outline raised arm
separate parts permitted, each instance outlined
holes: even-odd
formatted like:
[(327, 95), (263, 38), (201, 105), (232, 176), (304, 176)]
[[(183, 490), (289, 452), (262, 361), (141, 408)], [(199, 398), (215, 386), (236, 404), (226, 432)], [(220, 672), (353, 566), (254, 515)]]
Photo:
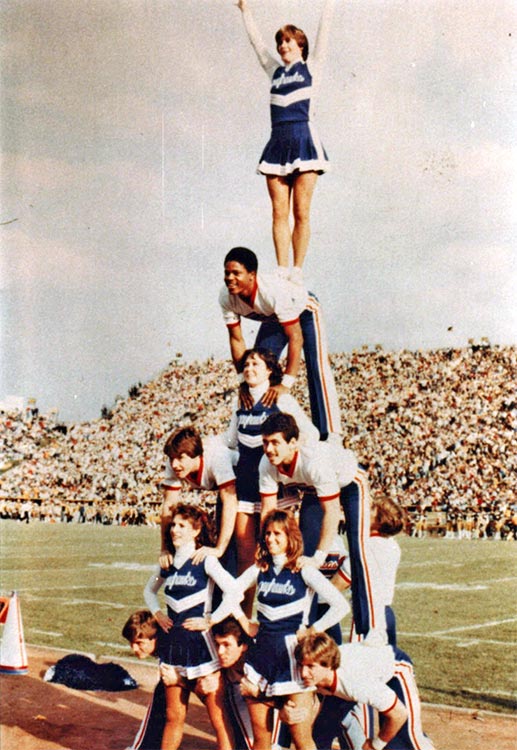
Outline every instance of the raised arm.
[(325, 61), (328, 49), (328, 43), (334, 11), (335, 0), (325, 0), (321, 15), (314, 48), (309, 58), (312, 75), (319, 77), (323, 65)]
[(246, 32), (256, 54), (260, 64), (267, 74), (270, 79), (280, 63), (270, 54), (267, 48), (260, 32), (256, 24), (248, 4), (247, 0), (238, 0), (237, 7), (242, 11), (242, 17)]

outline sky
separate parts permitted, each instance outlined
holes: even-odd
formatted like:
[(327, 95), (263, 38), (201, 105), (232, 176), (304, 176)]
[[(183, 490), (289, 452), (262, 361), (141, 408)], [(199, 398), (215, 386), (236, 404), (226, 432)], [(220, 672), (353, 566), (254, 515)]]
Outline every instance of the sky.
[[(229, 357), (227, 337), (217, 303), (226, 251), (238, 244), (256, 250), (263, 272), (274, 269), (269, 200), (264, 179), (254, 171), (269, 134), (268, 82), (244, 33), (240, 12), (229, 0), (5, 0), (0, 6), (0, 137), (2, 158), (0, 184), (0, 400), (12, 394), (35, 398), (42, 412), (56, 407), (62, 420), (89, 420), (135, 383), (155, 377), (180, 351), (186, 361)], [(317, 103), (316, 123), (333, 168), (318, 180), (311, 213), (312, 235), (304, 275), (323, 305), (332, 353), (380, 343), (386, 350), (463, 346), (486, 335), (492, 344), (517, 343), (517, 84), (516, 67), (517, 5), (508, 0), (337, 0), (326, 65)], [(323, 0), (249, 0), (259, 28), (273, 51), (274, 32), (287, 21), (297, 24), (314, 41)], [(252, 344), (253, 327), (245, 331)]]

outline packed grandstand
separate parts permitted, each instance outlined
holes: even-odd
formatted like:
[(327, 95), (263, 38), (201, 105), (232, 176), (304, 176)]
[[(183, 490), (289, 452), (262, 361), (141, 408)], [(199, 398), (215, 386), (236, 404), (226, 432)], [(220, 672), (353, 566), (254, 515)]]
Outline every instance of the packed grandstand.
[[(331, 356), (343, 418), (345, 447), (351, 448), (368, 468), (373, 491), (390, 494), (409, 509), (415, 536), (430, 531), (459, 536), (514, 538), (517, 534), (517, 347), (491, 345), (487, 342), (460, 349), (386, 352), (379, 346)], [(66, 425), (56, 422), (56, 414), (40, 415), (36, 409), (0, 411), (0, 517), (22, 520), (69, 521), (125, 524), (158, 522), (161, 499), (160, 482), (164, 468), (163, 444), (167, 435), (178, 426), (194, 423), (203, 435), (225, 432), (235, 399), (237, 377), (230, 362), (211, 359), (186, 365), (179, 357), (153, 381), (130, 388), (129, 395), (93, 421)], [(306, 383), (301, 375), (293, 392), (309, 414)]]

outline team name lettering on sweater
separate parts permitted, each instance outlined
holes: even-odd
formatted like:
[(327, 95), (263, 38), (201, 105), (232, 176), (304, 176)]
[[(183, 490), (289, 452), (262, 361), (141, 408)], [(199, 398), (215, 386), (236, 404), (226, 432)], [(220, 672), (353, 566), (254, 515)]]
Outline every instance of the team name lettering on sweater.
[(290, 579), (283, 583), (278, 583), (275, 578), (271, 581), (260, 581), (258, 585), (258, 593), (267, 596), (269, 593), (292, 596), (297, 592)]
[(301, 83), (305, 82), (305, 78), (298, 71), (291, 75), (288, 75), (284, 72), (279, 76), (272, 80), (272, 88), (278, 88), (283, 85), (288, 85), (292, 83)]
[(190, 570), (185, 574), (180, 574), (179, 572), (175, 572), (173, 575), (168, 577), (166, 582), (167, 588), (175, 586), (184, 586), (191, 587), (196, 586), (198, 582), (192, 574)]

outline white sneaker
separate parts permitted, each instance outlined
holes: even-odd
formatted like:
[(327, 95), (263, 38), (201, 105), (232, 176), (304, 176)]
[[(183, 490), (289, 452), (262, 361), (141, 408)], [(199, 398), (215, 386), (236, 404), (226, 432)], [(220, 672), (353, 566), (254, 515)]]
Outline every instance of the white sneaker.
[(279, 279), (284, 280), (288, 280), (289, 278), (289, 267), (279, 266), (276, 269), (276, 274)]
[(298, 285), (303, 286), (304, 284), (303, 269), (299, 267), (295, 267), (291, 270), (290, 277), (290, 281)]

